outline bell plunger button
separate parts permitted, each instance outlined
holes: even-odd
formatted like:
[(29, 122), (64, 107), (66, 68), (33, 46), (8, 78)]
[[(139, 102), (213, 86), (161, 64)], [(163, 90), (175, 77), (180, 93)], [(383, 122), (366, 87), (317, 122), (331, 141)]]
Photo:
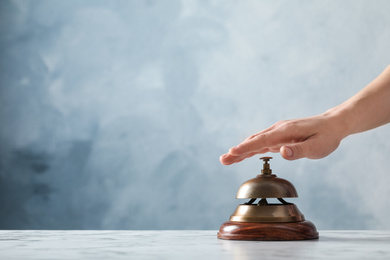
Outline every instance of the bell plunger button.
[(263, 168), (261, 171), (262, 174), (270, 174), (272, 173), (272, 169), (270, 169), (270, 164), (268, 163), (271, 158), (272, 160), (272, 157), (262, 157), (259, 159), (264, 161)]

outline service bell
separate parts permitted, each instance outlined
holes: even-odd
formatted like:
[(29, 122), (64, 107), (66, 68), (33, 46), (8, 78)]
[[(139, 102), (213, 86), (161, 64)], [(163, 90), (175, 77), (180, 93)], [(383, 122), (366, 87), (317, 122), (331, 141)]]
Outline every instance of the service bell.
[[(316, 228), (312, 222), (306, 220), (295, 204), (285, 201), (284, 198), (299, 197), (295, 188), (289, 181), (278, 177), (272, 173), (269, 162), (272, 157), (262, 157), (264, 164), (260, 175), (253, 179), (247, 181), (241, 185), (237, 193), (236, 199), (250, 199), (246, 203), (239, 205), (231, 216), (229, 221), (222, 224), (218, 233), (218, 238), (222, 239), (237, 240), (297, 240), (318, 239), (318, 233)], [(280, 203), (269, 203), (266, 198), (276, 198)]]

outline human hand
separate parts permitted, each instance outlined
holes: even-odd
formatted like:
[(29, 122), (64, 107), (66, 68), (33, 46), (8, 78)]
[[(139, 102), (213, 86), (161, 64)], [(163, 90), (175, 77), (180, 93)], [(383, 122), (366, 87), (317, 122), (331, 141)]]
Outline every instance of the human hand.
[(380, 75), (364, 88), (348, 100), (320, 115), (312, 117), (294, 120), (280, 121), (269, 128), (249, 137), (243, 142), (237, 146), (230, 149), (228, 153), (221, 156), (220, 160), (222, 164), (229, 165), (233, 163), (239, 162), (256, 154), (260, 154), (268, 152), (279, 152), (286, 160), (293, 160), (305, 157), (312, 159), (317, 159), (325, 157), (334, 151), (339, 145), (341, 140), (350, 134), (354, 134), (369, 130), (385, 124), (390, 123), (390, 66), (388, 66)]
[(338, 146), (341, 140), (345, 137), (344, 132), (343, 125), (338, 122), (337, 118), (326, 113), (318, 116), (300, 119), (281, 121), (268, 128), (256, 134), (249, 137), (239, 145), (230, 149), (229, 152), (221, 156), (220, 160), (222, 164), (227, 165), (239, 162), (254, 155), (269, 152), (279, 152), (286, 160), (293, 160), (305, 157), (311, 159), (317, 159), (325, 157), (334, 151)]

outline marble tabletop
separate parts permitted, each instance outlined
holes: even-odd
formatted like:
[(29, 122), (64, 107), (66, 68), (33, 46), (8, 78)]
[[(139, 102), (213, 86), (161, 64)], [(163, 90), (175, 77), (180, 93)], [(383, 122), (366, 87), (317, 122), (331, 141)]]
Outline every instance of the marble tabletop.
[(173, 231), (41, 231), (13, 231), (1, 230), (0, 235), (0, 259), (186, 259), (313, 259), (390, 259), (390, 231), (321, 231), (319, 240), (279, 242), (242, 241), (234, 241), (220, 240), (216, 238), (217, 231), (195, 231), (191, 230)]

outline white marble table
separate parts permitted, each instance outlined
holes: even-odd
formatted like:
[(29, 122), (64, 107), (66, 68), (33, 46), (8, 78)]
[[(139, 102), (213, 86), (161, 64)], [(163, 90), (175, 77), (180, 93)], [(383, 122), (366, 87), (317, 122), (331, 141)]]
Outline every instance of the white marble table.
[(216, 238), (217, 231), (6, 231), (2, 230), (0, 234), (0, 259), (112, 259), (236, 259), (366, 259), (390, 259), (390, 231), (320, 231), (320, 239), (309, 241), (275, 242), (234, 241), (220, 240)]

